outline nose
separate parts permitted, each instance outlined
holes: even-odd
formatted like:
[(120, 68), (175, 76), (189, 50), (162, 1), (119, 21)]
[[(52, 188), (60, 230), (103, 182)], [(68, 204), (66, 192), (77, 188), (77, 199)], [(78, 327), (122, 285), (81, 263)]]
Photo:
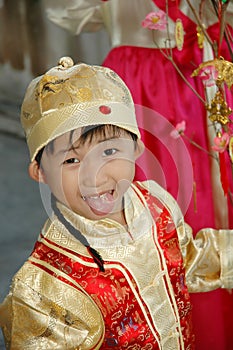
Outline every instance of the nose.
[(102, 186), (107, 180), (107, 171), (106, 173), (107, 164), (102, 161), (98, 158), (89, 157), (85, 157), (85, 158), (81, 163), (78, 180), (80, 186), (84, 186), (90, 188), (98, 188)]

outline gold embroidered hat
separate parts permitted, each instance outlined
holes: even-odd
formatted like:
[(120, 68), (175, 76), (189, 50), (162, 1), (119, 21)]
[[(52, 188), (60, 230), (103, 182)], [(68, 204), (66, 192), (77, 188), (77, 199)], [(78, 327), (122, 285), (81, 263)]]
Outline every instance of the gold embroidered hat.
[(116, 73), (108, 68), (100, 66), (92, 66), (82, 63), (74, 65), (72, 59), (68, 57), (63, 57), (59, 62), (58, 66), (54, 67), (42, 76), (35, 78), (28, 86), (21, 109), (21, 122), (25, 132), (30, 154), (31, 160), (34, 160), (37, 153), (42, 148), (57, 137), (67, 132), (80, 127), (103, 124), (111, 124), (116, 125), (133, 133), (140, 137), (140, 133), (137, 125), (134, 104), (129, 90), (125, 84)]

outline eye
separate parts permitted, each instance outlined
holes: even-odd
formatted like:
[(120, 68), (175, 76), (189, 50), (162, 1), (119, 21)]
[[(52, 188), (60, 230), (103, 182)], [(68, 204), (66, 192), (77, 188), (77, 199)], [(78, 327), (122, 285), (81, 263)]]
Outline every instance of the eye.
[(117, 151), (117, 149), (113, 148), (109, 148), (111, 149), (106, 149), (103, 153), (104, 156), (110, 156), (114, 155)]
[(69, 164), (80, 163), (80, 161), (76, 158), (70, 158), (66, 160), (65, 159), (64, 164)]

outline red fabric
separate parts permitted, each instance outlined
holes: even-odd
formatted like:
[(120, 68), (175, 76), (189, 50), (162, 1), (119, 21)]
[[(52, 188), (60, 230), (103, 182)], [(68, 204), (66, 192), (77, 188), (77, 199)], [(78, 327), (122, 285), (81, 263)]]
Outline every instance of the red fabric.
[(220, 169), (221, 177), (221, 182), (224, 193), (226, 196), (228, 193), (229, 187), (229, 183), (227, 171), (227, 158), (230, 156), (224, 152), (219, 154)]
[[(192, 227), (195, 233), (203, 227), (215, 227), (215, 215), (213, 202), (219, 200), (213, 197), (209, 156), (189, 143), (185, 141), (193, 165), (194, 179), (190, 177), (189, 161), (186, 154), (181, 152), (174, 146), (171, 151), (166, 148), (171, 141), (167, 137), (164, 145), (164, 135), (167, 131), (161, 129), (156, 118), (152, 117), (154, 110), (175, 126), (183, 120), (187, 121), (185, 134), (207, 150), (209, 146), (206, 123), (206, 111), (204, 105), (185, 83), (173, 67), (171, 62), (164, 57), (158, 49), (126, 46), (122, 46), (111, 50), (102, 65), (112, 68), (117, 72), (127, 84), (130, 89), (136, 104), (150, 108), (152, 112), (139, 112), (137, 116), (143, 139), (147, 152), (139, 159), (140, 165), (138, 166), (135, 179), (140, 180), (151, 178), (158, 182), (170, 192), (177, 200), (185, 215), (185, 219)], [(197, 344), (197, 350), (209, 349), (216, 350), (231, 350), (233, 346), (233, 335), (231, 327), (233, 323), (233, 298), (229, 291), (222, 290), (198, 294), (191, 296), (194, 306), (193, 319)], [(202, 53), (197, 44), (196, 32), (193, 22), (186, 17), (182, 16), (185, 33), (185, 38), (183, 50), (172, 49), (174, 60), (186, 78), (203, 98), (203, 86), (199, 78), (191, 78), (192, 73), (202, 61)], [(217, 40), (220, 27), (216, 24), (208, 28), (208, 32), (212, 40)], [(228, 197), (228, 207), (229, 227), (233, 229), (233, 206)], [(230, 60), (227, 44), (223, 41), (220, 54), (226, 59)], [(233, 99), (232, 92), (227, 92), (227, 99), (229, 106), (233, 109)], [(229, 187), (233, 190), (231, 169), (228, 165)], [(190, 192), (190, 183), (194, 180), (196, 184), (196, 193)], [(174, 154), (179, 154), (180, 162), (174, 162)], [(164, 1), (155, 1), (159, 5), (165, 5)], [(179, 188), (182, 188), (182, 196), (178, 197)], [(177, 167), (183, 167), (182, 171), (178, 174)], [(174, 1), (174, 11), (177, 11), (176, 1)], [(185, 205), (190, 196), (189, 205)]]

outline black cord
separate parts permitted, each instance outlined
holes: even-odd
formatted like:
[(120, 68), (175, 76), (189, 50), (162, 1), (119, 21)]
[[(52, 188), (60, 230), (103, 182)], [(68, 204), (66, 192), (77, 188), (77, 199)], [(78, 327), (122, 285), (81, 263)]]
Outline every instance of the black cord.
[(91, 247), (85, 236), (69, 222), (68, 222), (58, 208), (56, 202), (56, 198), (55, 198), (52, 193), (51, 198), (51, 206), (55, 214), (60, 222), (65, 226), (67, 230), (79, 240), (81, 244), (83, 244), (87, 249), (89, 253), (92, 257), (95, 262), (98, 266), (101, 272), (105, 272), (104, 266), (104, 262), (101, 256), (98, 251)]

